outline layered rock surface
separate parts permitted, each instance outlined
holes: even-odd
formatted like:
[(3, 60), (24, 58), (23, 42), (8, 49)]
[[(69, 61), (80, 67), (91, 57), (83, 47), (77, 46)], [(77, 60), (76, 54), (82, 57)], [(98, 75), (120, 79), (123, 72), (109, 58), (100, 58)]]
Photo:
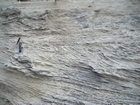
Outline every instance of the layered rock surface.
[[(58, 0), (56, 5), (53, 0), (44, 1), (38, 0), (33, 0), (19, 3), (15, 0), (8, 0), (6, 1), (1, 1), (0, 6), (0, 48), (0, 105), (139, 105), (140, 103), (140, 28), (140, 0)], [(22, 53), (18, 53), (18, 46), (15, 44), (20, 36), (23, 43), (23, 49)]]

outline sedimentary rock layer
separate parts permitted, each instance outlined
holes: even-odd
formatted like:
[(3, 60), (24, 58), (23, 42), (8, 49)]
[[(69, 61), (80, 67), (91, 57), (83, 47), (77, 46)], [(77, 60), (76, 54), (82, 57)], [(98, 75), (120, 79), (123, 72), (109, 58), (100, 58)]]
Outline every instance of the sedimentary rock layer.
[[(140, 33), (140, 0), (58, 0), (57, 4), (50, 0), (46, 1), (34, 0), (23, 2), (18, 2), (15, 0), (9, 0), (5, 1), (1, 1), (0, 8), (0, 52), (0, 105), (139, 105), (140, 103)], [(19, 36), (21, 39), (23, 48), (21, 53), (19, 53), (18, 45), (16, 45)]]

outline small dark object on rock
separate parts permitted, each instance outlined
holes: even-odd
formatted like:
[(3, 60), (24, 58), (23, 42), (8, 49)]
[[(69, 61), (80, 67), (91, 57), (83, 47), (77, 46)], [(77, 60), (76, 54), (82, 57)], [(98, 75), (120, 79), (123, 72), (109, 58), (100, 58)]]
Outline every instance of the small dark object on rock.
[(83, 24), (83, 28), (88, 28), (89, 26), (89, 24)]
[(136, 31), (134, 29), (130, 29), (130, 31)]
[(57, 4), (57, 0), (55, 0), (55, 4)]
[(90, 4), (88, 7), (92, 7)]

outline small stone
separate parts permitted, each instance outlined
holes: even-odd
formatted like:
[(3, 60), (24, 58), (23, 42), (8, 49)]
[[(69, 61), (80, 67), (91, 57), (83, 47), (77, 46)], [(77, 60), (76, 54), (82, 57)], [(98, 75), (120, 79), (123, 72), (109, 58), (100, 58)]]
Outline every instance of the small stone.
[(100, 12), (100, 9), (95, 9), (94, 11), (96, 12)]
[(130, 29), (130, 31), (136, 31), (134, 29)]
[(89, 24), (83, 24), (83, 28), (88, 28), (89, 26)]
[(88, 7), (92, 7), (90, 4)]

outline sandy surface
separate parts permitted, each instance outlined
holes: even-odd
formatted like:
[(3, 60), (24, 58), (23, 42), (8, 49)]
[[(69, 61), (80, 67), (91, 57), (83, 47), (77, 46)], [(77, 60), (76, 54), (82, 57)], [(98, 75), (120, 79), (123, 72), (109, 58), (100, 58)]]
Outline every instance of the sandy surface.
[[(140, 0), (58, 0), (55, 5), (54, 0), (33, 0), (26, 2), (18, 2), (15, 0), (0, 0), (0, 50), (0, 105), (139, 105), (140, 103), (140, 28)], [(18, 53), (18, 46), (16, 43), (19, 37), (21, 37), (23, 48), (22, 53)]]

